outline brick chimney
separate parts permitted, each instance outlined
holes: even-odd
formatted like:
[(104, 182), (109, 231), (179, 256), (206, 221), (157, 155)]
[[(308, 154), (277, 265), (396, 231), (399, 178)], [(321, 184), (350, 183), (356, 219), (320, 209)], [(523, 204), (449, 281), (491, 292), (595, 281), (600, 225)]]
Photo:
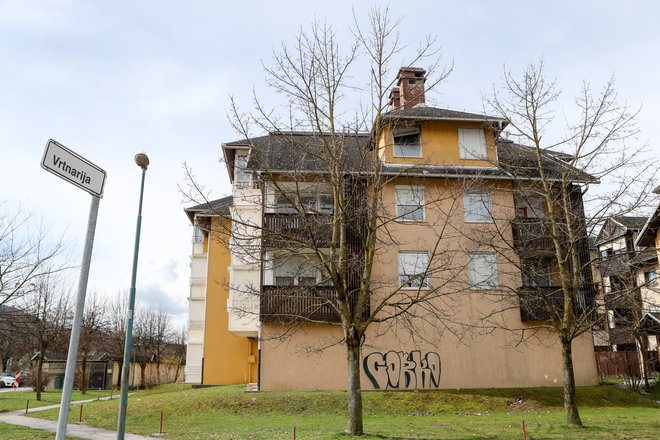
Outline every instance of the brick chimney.
[(394, 87), (390, 95), (390, 104), (391, 110), (408, 109), (413, 107), (418, 104), (425, 104), (425, 91), (424, 86), (426, 78), (425, 73), (425, 69), (412, 67), (404, 67), (399, 70), (397, 78), (397, 87)]
[(400, 94), (400, 90), (398, 86), (394, 86), (396, 87), (393, 87), (390, 93), (389, 102), (390, 107), (392, 110), (397, 109), (401, 106)]

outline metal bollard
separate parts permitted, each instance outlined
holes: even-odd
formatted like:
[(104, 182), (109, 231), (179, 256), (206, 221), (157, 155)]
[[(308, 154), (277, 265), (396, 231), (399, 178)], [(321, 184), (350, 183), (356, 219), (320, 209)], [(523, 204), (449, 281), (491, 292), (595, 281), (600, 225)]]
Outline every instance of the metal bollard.
[(83, 415), (83, 405), (81, 402), (80, 406), (79, 423), (83, 422), (82, 421)]
[(292, 432), (293, 438), (292, 436), (293, 440), (296, 440), (296, 427), (294, 424)]
[(26, 404), (25, 414), (29, 413), (28, 412), (29, 406), (29, 399), (27, 399)]
[(525, 422), (523, 418), (522, 420), (522, 426), (523, 440), (527, 440), (526, 430), (525, 426)]
[(160, 419), (159, 434), (162, 434), (163, 422), (163, 411), (161, 411), (160, 414)]

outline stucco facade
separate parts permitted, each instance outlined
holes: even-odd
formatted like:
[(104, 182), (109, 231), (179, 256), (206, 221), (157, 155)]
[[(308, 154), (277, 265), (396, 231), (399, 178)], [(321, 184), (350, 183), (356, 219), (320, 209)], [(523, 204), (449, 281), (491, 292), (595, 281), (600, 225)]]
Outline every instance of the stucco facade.
[[(362, 389), (415, 389), (562, 386), (562, 356), (558, 337), (549, 330), (548, 317), (536, 310), (521, 307), (521, 289), (556, 294), (559, 290), (558, 266), (546, 230), (544, 204), (532, 199), (534, 173), (518, 181), (502, 166), (501, 156), (504, 152), (512, 164), (523, 147), (498, 139), (507, 121), (497, 118), (424, 106), (423, 69), (402, 69), (398, 89), (380, 138), (370, 139), (369, 134), (352, 134), (346, 139), (347, 155), (363, 156), (378, 159), (387, 182), (378, 187), (380, 219), (388, 223), (378, 233), (368, 301), (373, 311), (382, 298), (400, 299), (402, 305), (413, 295), (434, 292), (427, 300), (410, 309), (410, 319), (371, 323), (364, 335), (361, 363)], [(321, 296), (327, 305), (334, 300), (332, 282), (323, 272), (316, 251), (323, 255), (330, 248), (328, 226), (338, 200), (326, 177), (329, 171), (313, 161), (315, 144), (323, 144), (320, 133), (278, 133), (222, 144), (234, 196), (192, 208), (196, 217), (212, 216), (209, 245), (205, 304), (204, 383), (257, 382), (260, 390), (346, 390), (348, 371), (340, 315), (318, 301)], [(587, 330), (573, 341), (573, 362), (577, 385), (592, 385), (598, 382), (592, 335)], [(356, 267), (361, 264), (359, 246), (350, 251)], [(344, 178), (354, 178), (360, 173), (351, 167)], [(545, 159), (556, 169), (560, 160), (554, 157)], [(581, 283), (592, 286), (590, 270)], [(529, 274), (529, 263), (544, 273)], [(383, 318), (388, 312), (385, 308), (372, 316)], [(394, 103), (408, 102), (412, 106), (397, 108)], [(574, 205), (581, 215), (581, 198)], [(311, 236), (317, 247), (307, 245)], [(349, 240), (359, 241), (356, 231)], [(412, 87), (414, 97), (404, 94)], [(360, 193), (367, 198), (373, 189)], [(530, 237), (530, 226), (538, 235)]]

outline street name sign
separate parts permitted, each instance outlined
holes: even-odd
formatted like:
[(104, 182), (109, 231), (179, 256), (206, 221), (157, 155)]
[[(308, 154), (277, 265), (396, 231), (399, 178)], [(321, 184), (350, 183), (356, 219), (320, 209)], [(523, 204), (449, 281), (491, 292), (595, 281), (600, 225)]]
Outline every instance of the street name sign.
[(95, 196), (101, 198), (103, 193), (106, 176), (106, 172), (96, 165), (69, 149), (54, 140), (50, 139), (47, 143), (41, 165), (44, 169)]

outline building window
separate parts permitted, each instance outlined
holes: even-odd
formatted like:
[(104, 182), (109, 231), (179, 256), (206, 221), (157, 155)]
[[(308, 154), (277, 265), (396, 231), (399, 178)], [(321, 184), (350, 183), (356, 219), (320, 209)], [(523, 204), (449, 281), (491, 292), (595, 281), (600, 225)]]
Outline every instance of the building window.
[(236, 187), (240, 189), (246, 189), (251, 188), (252, 181), (252, 177), (250, 172), (248, 171), (247, 166), (248, 157), (244, 154), (239, 154), (237, 153), (235, 157), (234, 166), (234, 182)]
[(491, 289), (499, 287), (497, 261), (496, 254), (484, 253), (479, 253), (477, 254), (469, 254), (468, 267), (468, 274), (471, 288), (476, 289)]
[(486, 160), (488, 159), (485, 133), (483, 129), (459, 129), (459, 145), (460, 159), (477, 160)]
[(202, 243), (204, 240), (204, 234), (202, 229), (199, 225), (195, 224), (194, 227), (193, 242), (196, 243)]
[(415, 252), (407, 252), (398, 254), (398, 268), (400, 285), (405, 289), (411, 289), (428, 288), (429, 286), (427, 273), (428, 263), (428, 257), (427, 253)]
[(646, 271), (644, 274), (646, 286), (655, 286), (658, 284), (657, 277), (657, 271), (654, 269), (650, 269), (652, 270)]
[(416, 126), (414, 127), (398, 127), (394, 129), (393, 137), (394, 149), (394, 157), (422, 157), (421, 138), (421, 132), (420, 127)]
[(469, 191), (464, 193), (464, 217), (466, 222), (492, 222), (491, 211), (491, 196), (489, 191)]
[(425, 218), (425, 186), (396, 186), (396, 212), (398, 220), (417, 221), (423, 221)]
[(517, 216), (523, 218), (545, 218), (545, 203), (543, 198), (534, 196), (522, 195), (516, 198), (517, 212)]

